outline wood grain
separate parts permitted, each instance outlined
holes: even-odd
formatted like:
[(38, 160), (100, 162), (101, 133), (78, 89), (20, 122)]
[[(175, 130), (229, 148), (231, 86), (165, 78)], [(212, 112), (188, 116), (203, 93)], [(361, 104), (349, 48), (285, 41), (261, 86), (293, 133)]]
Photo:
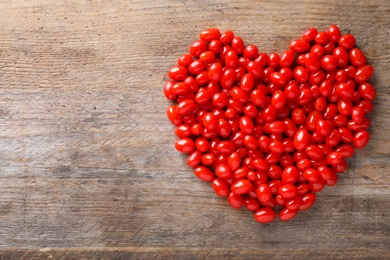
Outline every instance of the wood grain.
[[(287, 0), (267, 1), (162, 1), (48, 1), (12, 1), (0, 0), (0, 88), (2, 93), (0, 102), (0, 259), (35, 259), (47, 258), (64, 259), (139, 259), (220, 258), (257, 259), (261, 258), (292, 259), (302, 258), (319, 259), (381, 259), (390, 258), (390, 85), (390, 2), (385, 0), (373, 1), (353, 0), (343, 1), (329, 0), (303, 1), (298, 4)], [(173, 128), (165, 117), (165, 110), (168, 104), (161, 91), (168, 70), (203, 28), (217, 26), (223, 30), (231, 29), (248, 43), (256, 43), (263, 52), (280, 51), (287, 47), (290, 39), (297, 37), (309, 26), (324, 30), (332, 23), (338, 24), (344, 33), (353, 33), (375, 69), (373, 81), (377, 92), (370, 131), (372, 135), (369, 145), (349, 160), (349, 169), (340, 176), (339, 185), (323, 190), (313, 208), (287, 223), (276, 222), (265, 226), (255, 223), (250, 213), (229, 208), (226, 201), (214, 195), (209, 184), (199, 182), (185, 164), (185, 158), (173, 150)]]

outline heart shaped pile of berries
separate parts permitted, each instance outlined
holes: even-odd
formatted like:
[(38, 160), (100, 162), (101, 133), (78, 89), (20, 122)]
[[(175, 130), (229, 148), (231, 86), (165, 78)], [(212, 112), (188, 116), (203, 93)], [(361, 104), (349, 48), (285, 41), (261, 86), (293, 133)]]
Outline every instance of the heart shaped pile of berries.
[(278, 211), (279, 220), (286, 221), (295, 217), (299, 210), (307, 210), (315, 203), (316, 195), (325, 185), (334, 186), (338, 179), (337, 175), (347, 169), (345, 158), (353, 156), (355, 148), (364, 148), (371, 137), (367, 131), (371, 121), (365, 116), (372, 110), (372, 101), (376, 95), (374, 87), (368, 82), (374, 71), (372, 66), (367, 64), (365, 54), (355, 46), (355, 37), (350, 34), (341, 35), (339, 28), (333, 24), (325, 31), (318, 32), (314, 27), (304, 32), (301, 38), (291, 41), (289, 48), (280, 55), (275, 52), (269, 54), (261, 52), (252, 44), (245, 46), (243, 40), (229, 31), (222, 33), (214, 27), (200, 32), (200, 39), (190, 44), (189, 53), (179, 57), (178, 64), (168, 71), (169, 79), (163, 88), (166, 98), (177, 103), (168, 107), (167, 116), (176, 127), (175, 132), (179, 139), (174, 143), (177, 150), (188, 155), (187, 164), (194, 169), (194, 174), (203, 181), (210, 182), (216, 194), (226, 198), (233, 208), (239, 209), (243, 206), (254, 213), (254, 219), (264, 224), (274, 220)]

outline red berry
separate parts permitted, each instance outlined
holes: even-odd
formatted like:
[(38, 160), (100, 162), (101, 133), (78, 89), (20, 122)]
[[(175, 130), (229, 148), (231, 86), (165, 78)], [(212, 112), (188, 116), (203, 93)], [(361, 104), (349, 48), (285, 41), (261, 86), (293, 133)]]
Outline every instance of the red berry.
[(366, 82), (359, 85), (359, 91), (361, 95), (361, 97), (365, 99), (370, 101), (376, 98), (376, 92), (374, 88), (370, 83)]
[(310, 140), (310, 136), (308, 132), (305, 128), (300, 128), (295, 135), (294, 140), (294, 147), (299, 151), (305, 150), (308, 145)]
[(338, 42), (340, 46), (346, 49), (349, 49), (353, 48), (356, 42), (356, 41), (354, 36), (349, 34), (345, 34), (340, 37)]
[(281, 198), (287, 199), (291, 199), (295, 197), (298, 193), (296, 186), (292, 184), (283, 184), (279, 189), (279, 194), (283, 197)]
[(297, 215), (298, 211), (297, 210), (293, 211), (295, 210), (289, 210), (288, 208), (284, 207), (284, 209), (283, 207), (281, 211), (280, 209), (279, 215), (279, 219), (282, 221), (288, 221), (292, 219)]
[(366, 58), (364, 54), (361, 50), (357, 48), (354, 48), (349, 51), (349, 59), (353, 66), (357, 67), (361, 67), (365, 65), (366, 65)]
[(184, 153), (188, 153), (186, 154), (193, 152), (195, 148), (195, 144), (193, 140), (189, 138), (183, 138), (178, 140), (177, 140), (175, 144), (175, 148), (180, 152)]
[(206, 42), (201, 40), (198, 40), (194, 42), (190, 45), (189, 52), (190, 54), (195, 57), (199, 57), (203, 52), (207, 51), (207, 47)]
[(367, 144), (370, 138), (370, 137), (369, 133), (365, 130), (361, 130), (356, 133), (355, 133), (354, 137), (353, 142), (354, 147), (359, 149), (365, 147)]
[(306, 30), (302, 35), (302, 39), (308, 42), (310, 42), (314, 39), (318, 32), (316, 28), (310, 28)]
[(240, 54), (244, 52), (244, 48), (245, 49), (243, 40), (240, 37), (236, 36), (232, 39), (231, 45), (234, 51), (238, 54)]
[(293, 50), (285, 50), (280, 57), (279, 62), (279, 64), (280, 66), (285, 68), (290, 67), (294, 60), (294, 57), (295, 55)]
[(311, 53), (307, 53), (306, 56), (305, 61), (305, 65), (308, 71), (311, 72), (315, 72), (319, 71), (319, 70), (321, 66), (319, 58), (318, 59), (317, 55)]
[(241, 195), (249, 193), (252, 189), (252, 187), (253, 187), (251, 182), (247, 180), (243, 179), (239, 180), (238, 180), (232, 183), (231, 187), (231, 191), (235, 194), (237, 194)]
[(218, 178), (215, 178), (212, 182), (212, 187), (215, 192), (218, 196), (225, 197), (229, 195), (229, 193), (230, 193), (228, 184), (223, 180)]
[(334, 43), (338, 42), (338, 39), (339, 41), (341, 35), (340, 30), (336, 25), (332, 25), (328, 28), (327, 33), (329, 37), (330, 42)]
[(254, 217), (254, 218), (256, 221), (264, 224), (272, 222), (275, 219), (276, 215), (275, 211), (269, 208), (263, 208), (255, 212)]
[(272, 194), (270, 188), (267, 184), (260, 184), (256, 190), (258, 198), (261, 204), (262, 203), (266, 203), (270, 201), (272, 197)]
[(299, 174), (299, 172), (297, 168), (293, 166), (289, 166), (285, 168), (282, 173), (282, 180), (284, 184), (296, 184), (294, 183), (298, 180)]
[(321, 66), (324, 70), (329, 71), (335, 70), (338, 64), (338, 61), (334, 56), (330, 55), (326, 55), (322, 57), (321, 62)]
[(299, 210), (306, 210), (310, 208), (314, 203), (316, 199), (316, 195), (313, 193), (308, 193), (302, 197), (302, 204), (300, 205)]
[(209, 182), (213, 181), (214, 177), (214, 174), (207, 168), (203, 166), (197, 166), (199, 167), (195, 167), (194, 172), (196, 176), (200, 179), (204, 181)]
[(320, 45), (324, 45), (328, 43), (329, 41), (329, 37), (327, 33), (328, 32), (319, 32), (315, 37), (315, 42)]
[(299, 39), (297, 39), (290, 42), (290, 49), (295, 52), (299, 53), (307, 51), (310, 47), (310, 45), (307, 41)]
[(370, 79), (374, 72), (374, 70), (372, 66), (370, 65), (366, 65), (357, 69), (356, 73), (355, 74), (354, 78), (357, 83), (362, 83)]
[(210, 28), (201, 32), (199, 36), (201, 40), (208, 42), (211, 42), (213, 40), (219, 40), (221, 36), (219, 29), (215, 28)]
[(258, 200), (255, 198), (250, 197), (246, 197), (245, 199), (244, 197), (244, 204), (245, 208), (246, 208), (251, 211), (255, 211), (259, 210), (260, 206)]
[(232, 207), (236, 209), (240, 209), (244, 203), (244, 200), (241, 195), (233, 194), (235, 193), (230, 192), (228, 196), (228, 202), (230, 205)]

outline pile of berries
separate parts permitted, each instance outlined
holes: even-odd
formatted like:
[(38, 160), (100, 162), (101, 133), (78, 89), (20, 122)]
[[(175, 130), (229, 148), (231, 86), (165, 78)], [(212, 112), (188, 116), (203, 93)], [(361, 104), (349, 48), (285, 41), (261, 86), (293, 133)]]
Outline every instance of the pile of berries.
[(295, 217), (299, 210), (308, 210), (316, 200), (316, 193), (321, 191), (325, 185), (334, 186), (338, 179), (337, 175), (347, 169), (346, 159), (354, 155), (354, 148), (365, 148), (370, 136), (366, 129), (370, 126), (370, 121), (366, 116), (372, 109), (372, 101), (376, 95), (374, 87), (368, 82), (374, 71), (372, 66), (367, 64), (365, 54), (355, 46), (355, 37), (350, 34), (341, 35), (339, 28), (333, 24), (324, 32), (311, 27), (302, 34), (302, 38), (291, 41), (289, 48), (280, 55), (275, 52), (269, 54), (262, 52), (253, 44), (245, 46), (243, 40), (231, 31), (221, 32), (214, 27), (200, 32), (200, 38), (190, 45), (188, 54), (182, 55), (168, 73), (169, 79), (162, 89), (166, 98), (176, 103), (168, 107), (167, 116), (176, 127), (175, 132), (179, 139), (174, 143), (177, 150), (188, 155), (187, 164), (194, 169), (194, 174), (203, 181), (210, 182), (216, 194), (226, 198), (233, 208), (239, 209), (243, 206), (254, 213), (254, 219), (264, 224), (274, 220), (278, 211), (279, 220), (286, 221)]

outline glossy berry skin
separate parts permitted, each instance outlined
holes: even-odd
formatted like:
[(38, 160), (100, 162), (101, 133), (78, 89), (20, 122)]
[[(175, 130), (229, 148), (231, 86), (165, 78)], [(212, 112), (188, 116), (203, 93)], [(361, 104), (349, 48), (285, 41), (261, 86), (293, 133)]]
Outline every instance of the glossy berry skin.
[(179, 114), (184, 115), (189, 113), (193, 111), (197, 108), (197, 106), (193, 100), (189, 99), (188, 99), (179, 103), (177, 107), (178, 109)]
[(324, 157), (324, 153), (323, 149), (322, 149), (317, 145), (310, 145), (306, 147), (305, 152), (308, 157), (313, 160), (317, 160), (316, 161), (320, 160)]
[(299, 175), (299, 173), (298, 169), (294, 166), (289, 166), (285, 168), (282, 173), (282, 182), (285, 184), (295, 184), (298, 179)]
[(324, 45), (328, 44), (329, 40), (329, 37), (327, 33), (325, 32), (319, 32), (315, 37), (315, 42), (320, 45)]
[(207, 166), (212, 165), (216, 162), (216, 158), (214, 154), (210, 153), (207, 153), (203, 154), (201, 161), (203, 165)]
[(165, 83), (163, 88), (163, 92), (166, 98), (170, 100), (174, 100), (176, 99), (176, 95), (173, 91), (172, 87), (173, 87), (174, 84), (175, 86), (175, 81), (171, 80), (170, 80)]
[(217, 129), (218, 125), (218, 119), (212, 113), (208, 113), (203, 116), (202, 121), (204, 128), (208, 130), (213, 130)]
[(189, 54), (185, 54), (181, 56), (180, 56), (178, 60), (178, 65), (180, 65), (186, 67), (190, 64), (193, 60), (192, 56)]
[(307, 181), (313, 183), (313, 182), (317, 182), (319, 178), (319, 174), (318, 174), (317, 170), (316, 170), (312, 168), (310, 168), (306, 169), (303, 173), (303, 175)]
[(357, 67), (361, 67), (365, 65), (366, 65), (366, 58), (364, 54), (361, 50), (357, 48), (354, 48), (349, 51), (349, 59), (353, 66)]
[(295, 124), (300, 125), (304, 123), (306, 119), (306, 116), (304, 111), (300, 108), (297, 108), (292, 111), (292, 120), (293, 120)]
[(182, 117), (178, 110), (177, 106), (172, 105), (170, 106), (169, 106), (166, 113), (168, 118), (171, 122), (173, 125), (178, 126), (182, 123)]
[(285, 204), (286, 208), (292, 211), (297, 211), (299, 208), (302, 202), (302, 200), (300, 196), (296, 196), (295, 198), (288, 200), (286, 200)]
[(198, 166), (194, 168), (194, 174), (200, 179), (206, 182), (209, 182), (213, 181), (214, 177), (214, 174), (207, 168), (203, 166)]
[(176, 126), (175, 133), (179, 138), (183, 138), (188, 137), (191, 135), (191, 130), (190, 126), (186, 125), (181, 125), (177, 127)]
[(365, 130), (359, 130), (361, 131), (356, 132), (354, 136), (353, 143), (354, 147), (359, 149), (364, 148), (367, 144), (370, 138), (370, 134)]
[(290, 42), (290, 49), (295, 52), (299, 53), (307, 51), (310, 47), (310, 44), (304, 40), (298, 39), (297, 39)]
[(272, 52), (269, 56), (268, 65), (269, 67), (274, 68), (278, 66), (280, 61), (280, 57), (278, 53), (274, 52)]
[(308, 42), (309, 42), (313, 41), (318, 32), (316, 28), (310, 28), (306, 30), (302, 35), (302, 39)]
[(269, 208), (263, 208), (255, 212), (254, 217), (254, 219), (258, 222), (262, 223), (263, 224), (269, 223), (273, 221), (275, 219), (276, 215), (275, 211)]
[(345, 143), (351, 143), (353, 140), (353, 136), (352, 132), (347, 128), (345, 127), (342, 127), (338, 128), (338, 130), (341, 136), (341, 141)]
[(245, 208), (249, 210), (254, 212), (258, 210), (259, 210), (260, 206), (260, 205), (257, 199), (252, 197), (248, 197), (244, 198), (244, 204)]
[(288, 221), (292, 219), (297, 215), (298, 211), (297, 210), (293, 211), (295, 210), (289, 210), (289, 209), (285, 207), (281, 209), (278, 215), (279, 219), (282, 221)]
[(290, 67), (294, 60), (294, 57), (295, 55), (293, 50), (285, 50), (280, 57), (279, 62), (279, 64), (280, 66), (285, 68)]
[(256, 191), (258, 198), (258, 199), (260, 202), (261, 203), (265, 203), (269, 202), (272, 198), (272, 195), (271, 190), (267, 184), (260, 184), (257, 189)]
[(228, 196), (228, 201), (229, 205), (235, 209), (239, 209), (243, 206), (244, 202), (244, 200), (241, 195), (233, 194), (235, 193), (230, 192)]
[(257, 79), (261, 78), (264, 74), (264, 72), (261, 66), (258, 62), (254, 61), (249, 61), (246, 67), (247, 71), (250, 73)]
[(332, 152), (328, 154), (326, 160), (329, 165), (336, 166), (342, 163), (344, 158), (343, 157), (340, 152)]
[(231, 46), (234, 51), (238, 54), (241, 54), (244, 50), (245, 47), (244, 44), (243, 40), (239, 37), (238, 36), (234, 36), (234, 37), (231, 42)]
[(347, 51), (344, 48), (340, 47), (336, 47), (333, 52), (332, 56), (337, 60), (337, 66), (341, 68), (344, 68), (348, 63), (349, 59), (349, 55)]
[(366, 82), (365, 82), (359, 85), (359, 92), (362, 98), (366, 99), (364, 100), (372, 101), (376, 96), (376, 92), (374, 88), (370, 83)]
[(345, 158), (349, 158), (353, 156), (354, 152), (354, 148), (350, 145), (344, 144), (345, 145), (341, 145), (337, 147), (336, 147), (335, 151), (340, 152), (343, 157)]
[(212, 182), (212, 187), (214, 191), (217, 195), (222, 197), (226, 197), (229, 195), (230, 191), (228, 184), (223, 180), (219, 178), (215, 178)]
[(327, 33), (329, 37), (329, 41), (333, 43), (334, 43), (338, 42), (341, 36), (341, 33), (339, 28), (335, 25), (330, 25), (332, 26), (328, 27)]
[(241, 116), (240, 123), (239, 121), (241, 131), (245, 134), (252, 134), (254, 131), (255, 127), (252, 120), (248, 117), (247, 116), (243, 116), (242, 118)]
[(187, 164), (188, 166), (193, 168), (201, 163), (202, 155), (202, 153), (196, 150), (193, 153), (189, 154), (188, 158), (187, 156)]
[(256, 45), (250, 44), (246, 46), (244, 50), (243, 56), (248, 59), (251, 60), (255, 59), (258, 55), (258, 49)]
[(341, 135), (339, 131), (335, 129), (330, 132), (331, 133), (327, 136), (326, 141), (326, 145), (331, 146), (329, 147), (334, 147), (338, 145), (341, 139)]
[(231, 177), (232, 172), (230, 168), (225, 164), (221, 163), (221, 164), (216, 165), (215, 170), (216, 175), (220, 178), (223, 179), (229, 179), (227, 178)]
[(249, 193), (252, 189), (252, 183), (249, 181), (244, 179), (240, 179), (232, 183), (231, 187), (231, 191), (235, 194), (237, 194), (241, 195)]
[(284, 92), (280, 90), (278, 90), (274, 92), (272, 98), (272, 106), (277, 110), (279, 110), (285, 105), (286, 101), (286, 97)]
[(267, 131), (268, 131), (272, 134), (281, 134), (287, 130), (287, 128), (284, 122), (282, 121), (274, 121), (263, 127), (267, 129)]
[(287, 78), (279, 72), (274, 72), (270, 75), (270, 79), (273, 84), (280, 86), (284, 86), (287, 80)]
[(201, 73), (204, 69), (205, 68), (205, 64), (202, 60), (198, 59), (199, 60), (194, 60), (188, 67), (188, 71), (192, 74), (197, 74)]
[(225, 56), (225, 65), (227, 68), (234, 69), (237, 67), (238, 63), (238, 58), (236, 53), (232, 50), (230, 51), (228, 51)]
[(179, 82), (175, 84), (172, 87), (172, 92), (176, 95), (183, 95), (187, 94), (190, 90), (190, 86), (188, 85), (184, 82)]
[(195, 144), (193, 140), (189, 138), (184, 138), (177, 140), (175, 144), (175, 148), (180, 152), (189, 154), (189, 153), (193, 152), (195, 148)]
[(305, 128), (300, 128), (295, 135), (294, 140), (294, 147), (299, 151), (303, 151), (309, 145), (310, 137), (309, 133), (308, 132)]
[[(214, 40), (210, 42), (208, 46), (208, 50), (214, 53), (215, 55), (220, 53), (221, 49), (221, 42), (217, 40)], [(192, 56), (196, 57), (195, 55)], [(202, 41), (202, 42), (206, 43), (203, 41)]]
[(233, 32), (228, 30), (221, 34), (220, 38), (219, 39), (221, 43), (222, 44), (227, 45), (225, 44), (230, 44), (234, 36)]
[(321, 62), (321, 67), (326, 71), (331, 71), (336, 69), (337, 68), (338, 60), (337, 62), (336, 58), (331, 55), (326, 55), (322, 57)]
[(306, 67), (309, 72), (318, 72), (320, 70), (321, 66), (320, 60), (319, 59), (317, 55), (310, 53), (308, 53), (307, 55), (306, 53), (305, 64)]
[(366, 65), (357, 69), (356, 73), (355, 74), (354, 79), (357, 83), (361, 83), (365, 82), (370, 79), (374, 72), (374, 70), (372, 66), (370, 65)]
[(209, 67), (208, 72), (208, 77), (210, 81), (211, 82), (216, 83), (220, 81), (222, 77), (223, 69), (222, 65), (221, 65), (218, 63), (214, 63)]
[(283, 184), (279, 189), (279, 193), (283, 199), (291, 199), (295, 197), (298, 194), (296, 186), (295, 186), (291, 184)]
[(344, 48), (345, 49), (349, 49), (353, 48), (356, 42), (356, 40), (354, 36), (349, 34), (346, 34), (341, 36), (338, 42), (340, 46)]
[(253, 75), (249, 73), (247, 73), (241, 78), (240, 87), (244, 92), (250, 92), (252, 89), (253, 88), (255, 79)]
[(305, 67), (301, 66), (297, 66), (294, 70), (294, 79), (298, 81), (299, 83), (303, 83), (307, 82), (307, 81), (309, 77), (309, 73), (307, 69)]
[(299, 210), (306, 210), (310, 208), (314, 203), (316, 199), (316, 195), (313, 193), (307, 193), (306, 195), (302, 196), (302, 203), (299, 208)]
[(186, 67), (178, 65), (171, 68), (168, 72), (168, 76), (173, 80), (177, 81), (181, 81), (185, 79), (187, 75), (188, 71)]
[(201, 32), (199, 36), (201, 40), (208, 42), (211, 42), (213, 40), (219, 40), (221, 36), (219, 29), (215, 28), (210, 28)]

